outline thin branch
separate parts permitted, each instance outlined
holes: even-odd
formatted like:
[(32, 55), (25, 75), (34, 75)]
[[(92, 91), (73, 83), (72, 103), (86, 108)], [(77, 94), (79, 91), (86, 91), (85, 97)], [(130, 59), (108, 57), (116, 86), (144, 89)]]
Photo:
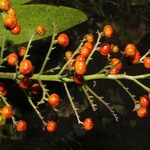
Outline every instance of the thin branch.
[(77, 108), (76, 108), (73, 102), (71, 95), (69, 91), (66, 83), (65, 82), (63, 83), (67, 94), (69, 100), (72, 108), (74, 110), (78, 123), (78, 124), (82, 124), (84, 123), (80, 121), (80, 115), (79, 117), (77, 110), (79, 109)]
[(117, 115), (113, 109), (112, 105), (111, 107), (110, 104), (105, 102), (102, 98), (103, 97), (98, 96), (89, 86), (85, 84), (86, 89), (98, 100), (103, 104), (104, 104), (105, 107), (111, 112), (117, 122), (118, 120), (119, 119)]
[(147, 57), (150, 53), (150, 49), (146, 52), (148, 53), (146, 53), (140, 58), (140, 62), (142, 62), (146, 56)]
[(97, 110), (97, 104), (94, 104), (93, 96), (91, 96), (88, 92), (88, 90), (84, 87), (86, 86), (82, 86), (83, 91), (87, 98), (94, 112), (95, 111)]

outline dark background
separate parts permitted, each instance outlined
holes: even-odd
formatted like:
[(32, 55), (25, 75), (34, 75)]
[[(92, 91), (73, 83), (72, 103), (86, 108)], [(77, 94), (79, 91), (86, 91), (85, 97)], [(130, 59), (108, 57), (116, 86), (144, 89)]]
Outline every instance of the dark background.
[[(114, 108), (119, 117), (119, 121), (117, 123), (111, 114), (102, 104), (98, 103), (98, 111), (93, 113), (89, 106), (80, 114), (82, 119), (86, 118), (87, 116), (93, 118), (95, 125), (93, 130), (89, 132), (85, 132), (77, 123), (75, 116), (68, 112), (68, 107), (64, 105), (59, 115), (64, 117), (59, 117), (47, 107), (43, 106), (40, 107), (40, 111), (49, 119), (54, 118), (59, 122), (59, 126), (57, 132), (53, 134), (43, 132), (41, 123), (29, 104), (26, 102), (25, 97), (19, 88), (11, 81), (6, 81), (6, 84), (9, 85), (8, 90), (9, 92), (8, 99), (12, 97), (15, 99), (11, 102), (16, 106), (17, 110), (19, 107), (23, 119), (27, 120), (28, 124), (28, 130), (23, 136), (22, 140), (1, 139), (0, 148), (20, 150), (32, 149), (33, 150), (42, 150), (46, 149), (51, 150), (92, 150), (90, 149), (99, 150), (99, 149), (106, 150), (143, 150), (150, 149), (150, 137), (149, 133), (150, 127), (150, 122), (149, 115), (142, 119), (138, 118), (133, 110), (134, 106), (129, 96), (113, 81), (96, 81), (96, 87), (94, 82), (88, 82), (89, 86), (100, 95), (105, 97), (106, 101), (110, 103)], [(143, 54), (150, 48), (150, 27), (149, 29), (150, 21), (149, 10), (150, 6), (148, 1), (140, 0), (124, 0), (120, 1), (114, 0), (110, 1), (110, 0), (101, 1), (95, 0), (71, 0), (73, 1), (57, 0), (53, 1), (47, 0), (35, 0), (30, 3), (46, 3), (50, 5), (63, 5), (80, 9), (88, 15), (89, 19), (87, 22), (66, 31), (70, 36), (72, 44), (69, 48), (75, 48), (78, 42), (86, 33), (90, 32), (95, 35), (96, 29), (102, 29), (103, 25), (110, 23), (116, 27), (116, 33), (114, 37), (111, 41), (120, 46), (122, 51), (124, 47), (129, 41), (135, 43), (142, 54)], [(36, 49), (36, 53), (32, 52), (33, 60), (34, 64), (37, 64), (37, 69), (44, 58), (44, 54), (43, 50), (41, 55), (41, 49), (47, 49), (49, 45), (48, 40), (41, 40), (33, 43), (33, 49)], [(129, 81), (122, 82), (128, 87), (130, 87), (131, 93), (135, 94), (138, 98), (142, 95), (146, 94), (144, 90)], [(61, 95), (67, 104), (67, 98), (62, 85), (58, 83), (51, 82), (46, 85), (53, 91), (58, 91)], [(105, 62), (105, 58), (100, 58), (96, 55), (94, 55), (94, 62), (91, 63), (88, 70), (89, 72), (95, 71)], [(145, 69), (140, 65), (134, 66), (127, 66), (127, 73), (134, 74), (139, 73), (147, 73), (150, 71)], [(79, 91), (77, 85), (69, 85), (70, 90), (76, 97), (82, 107), (84, 100), (82, 95)], [(60, 62), (64, 55), (64, 50), (59, 49), (52, 53), (52, 62), (50, 66), (55, 66), (56, 58)], [(149, 80), (144, 80), (145, 83), (149, 84)], [(41, 59), (35, 59), (41, 56)], [(36, 102), (37, 97), (35, 97)], [(65, 110), (65, 113), (62, 111)], [(69, 117), (65, 116), (69, 115)]]

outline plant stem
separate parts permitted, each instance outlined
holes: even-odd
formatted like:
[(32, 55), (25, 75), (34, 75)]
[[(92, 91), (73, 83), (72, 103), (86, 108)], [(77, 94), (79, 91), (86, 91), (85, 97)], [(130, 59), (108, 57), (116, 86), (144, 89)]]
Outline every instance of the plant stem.
[(142, 56), (140, 60), (141, 63), (143, 61), (145, 57), (148, 57), (146, 56), (150, 54), (150, 49), (146, 52), (148, 53), (144, 53), (146, 54)]
[(37, 34), (35, 33), (33, 33), (28, 43), (26, 52), (23, 58), (24, 61), (28, 56), (28, 54), (30, 47), (35, 35)]
[(77, 112), (78, 109), (76, 108), (73, 102), (71, 95), (69, 91), (66, 83), (63, 83), (67, 94), (69, 100), (72, 108), (74, 110), (76, 117), (78, 121), (78, 124), (82, 124), (84, 123), (80, 121), (79, 116)]
[(45, 58), (40, 71), (39, 74), (41, 75), (42, 74), (44, 69), (46, 65), (48, 60), (49, 60), (49, 57), (53, 49), (53, 45), (57, 42), (55, 42), (55, 36), (58, 34), (54, 33), (53, 34), (52, 39), (48, 52), (46, 56), (46, 58)]
[(98, 35), (98, 38), (96, 43), (92, 51), (88, 57), (86, 61), (86, 64), (88, 64), (91, 59), (92, 56), (97, 49), (98, 45), (101, 43), (100, 40), (103, 35), (103, 32), (101, 32), (97, 31)]
[(37, 108), (32, 101), (31, 97), (29, 96), (25, 90), (24, 91), (24, 92), (30, 104), (35, 111), (39, 117), (43, 124), (44, 125), (46, 125), (46, 121), (45, 123), (44, 118), (38, 110)]

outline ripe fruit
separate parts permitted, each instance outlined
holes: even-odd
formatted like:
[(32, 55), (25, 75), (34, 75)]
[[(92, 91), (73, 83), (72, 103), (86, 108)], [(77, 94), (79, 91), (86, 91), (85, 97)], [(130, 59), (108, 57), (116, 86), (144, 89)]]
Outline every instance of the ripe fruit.
[(57, 123), (54, 121), (48, 121), (47, 126), (46, 127), (48, 132), (52, 132), (56, 131), (57, 127)]
[(143, 96), (141, 97), (140, 98), (140, 102), (139, 102), (142, 107), (147, 107), (149, 104), (149, 100), (147, 96)]
[(7, 58), (8, 64), (13, 66), (16, 65), (17, 61), (18, 63), (18, 58), (17, 54), (13, 53), (12, 53), (8, 55)]
[(46, 31), (44, 27), (40, 25), (38, 26), (37, 26), (36, 30), (36, 34), (40, 35), (42, 35), (40, 36), (45, 35)]
[(113, 58), (111, 61), (111, 65), (110, 74), (118, 74), (122, 68), (122, 64), (121, 60), (117, 58)]
[(101, 55), (106, 56), (110, 53), (110, 45), (107, 43), (105, 43), (101, 45), (99, 51)]
[(0, 93), (5, 97), (7, 95), (7, 91), (3, 84), (4, 83), (0, 83)]
[(80, 75), (76, 73), (74, 73), (73, 78), (74, 82), (77, 84), (81, 84), (84, 80), (83, 75)]
[(2, 115), (7, 119), (8, 119), (12, 118), (13, 114), (13, 110), (12, 106), (7, 106), (3, 107), (2, 111)]
[(20, 46), (22, 47), (19, 47), (18, 51), (18, 55), (22, 57), (24, 57), (26, 53), (27, 50), (25, 46)]
[(139, 51), (136, 51), (136, 53), (131, 62), (133, 64), (138, 64), (140, 60), (140, 56), (141, 58)]
[(15, 16), (6, 15), (4, 19), (4, 24), (7, 28), (11, 29), (15, 28), (17, 24), (17, 20)]
[(139, 109), (138, 108), (137, 113), (138, 117), (142, 118), (146, 116), (148, 112), (146, 107), (143, 107)]
[(92, 43), (94, 40), (94, 36), (91, 34), (89, 33), (85, 35), (85, 37), (87, 41)]
[(8, 15), (11, 16), (16, 16), (16, 10), (15, 9), (11, 7), (7, 12)]
[(65, 59), (68, 59), (66, 60), (70, 59), (73, 53), (71, 51), (67, 51), (66, 53), (65, 51)]
[(89, 42), (84, 42), (86, 43), (82, 46), (87, 47), (90, 49), (91, 52), (93, 48), (93, 44), (92, 43), (88, 41)]
[(58, 94), (54, 93), (50, 95), (48, 99), (49, 104), (54, 107), (58, 106), (60, 102), (60, 98)]
[(104, 35), (109, 38), (113, 35), (114, 30), (112, 26), (111, 25), (108, 25), (104, 26), (103, 32), (104, 30)]
[(27, 128), (27, 123), (24, 121), (23, 120), (19, 120), (16, 124), (16, 130), (19, 132), (25, 132)]
[(38, 83), (34, 83), (31, 88), (31, 93), (35, 95), (39, 94), (41, 91), (41, 87)]
[(3, 126), (6, 122), (6, 120), (4, 116), (0, 114), (0, 126)]
[(69, 44), (69, 38), (67, 34), (63, 33), (62, 33), (58, 36), (57, 41), (57, 43), (62, 46), (65, 47)]
[(82, 55), (78, 55), (75, 60), (77, 61), (75, 62), (85, 62), (86, 61), (86, 57)]
[(150, 57), (145, 57), (144, 60), (143, 64), (144, 62), (144, 67), (148, 69), (150, 69)]
[(18, 69), (20, 69), (20, 73), (26, 75), (26, 74), (30, 74), (33, 70), (33, 66), (31, 62), (32, 61), (25, 59), (27, 60), (22, 60), (20, 64), (20, 68)]
[(11, 28), (11, 33), (14, 35), (18, 35), (20, 33), (21, 29), (21, 26), (18, 22), (17, 24), (12, 30)]
[(126, 45), (125, 50), (126, 57), (134, 57), (136, 53), (137, 49), (135, 45), (131, 43), (131, 44)]
[(7, 0), (0, 0), (0, 11), (6, 11), (10, 9), (10, 5), (11, 6), (9, 1)]
[(86, 62), (80, 62), (82, 61), (78, 62), (78, 60), (75, 64), (75, 72), (80, 75), (86, 74), (85, 73), (87, 69), (87, 67)]
[(86, 57), (86, 58), (90, 55), (91, 51), (87, 46), (83, 46), (82, 48), (81, 46), (80, 54), (85, 57)]
[(90, 118), (86, 118), (83, 123), (83, 125), (84, 129), (88, 131), (92, 129), (93, 129), (94, 123), (93, 125), (93, 120)]
[(19, 85), (20, 88), (25, 89), (29, 88), (29, 87), (31, 84), (31, 80), (29, 78), (25, 77), (21, 79)]

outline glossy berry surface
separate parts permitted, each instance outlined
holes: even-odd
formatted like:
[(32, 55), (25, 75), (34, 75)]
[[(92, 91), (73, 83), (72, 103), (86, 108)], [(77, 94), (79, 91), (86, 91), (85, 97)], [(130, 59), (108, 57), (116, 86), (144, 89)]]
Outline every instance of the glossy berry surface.
[(50, 95), (48, 99), (49, 104), (54, 107), (58, 106), (60, 102), (60, 98), (58, 94), (54, 93)]
[(33, 65), (32, 65), (31, 61), (26, 59), (27, 60), (22, 60), (20, 64), (20, 68), (18, 69), (20, 69), (20, 73), (25, 75), (28, 74), (32, 73), (33, 69)]
[(84, 129), (88, 131), (93, 129), (94, 123), (93, 125), (93, 120), (90, 118), (86, 118), (83, 123), (83, 125)]
[(104, 25), (103, 32), (104, 30), (104, 35), (109, 38), (113, 35), (114, 31), (113, 26), (111, 25), (106, 25), (105, 27)]
[(67, 34), (63, 33), (59, 35), (57, 39), (57, 43), (62, 46), (65, 47), (69, 44), (69, 38)]
[(38, 27), (37, 25), (36, 32), (37, 34), (43, 36), (41, 35), (45, 35), (46, 31), (44, 27), (40, 25)]
[(146, 57), (145, 59), (144, 57), (144, 61), (143, 64), (144, 62), (144, 67), (148, 69), (150, 69), (150, 57)]
[(101, 55), (106, 56), (110, 53), (110, 45), (107, 43), (103, 43), (105, 44), (102, 44), (99, 51)]
[(27, 123), (25, 121), (21, 120), (19, 120), (16, 124), (16, 130), (19, 132), (25, 132), (27, 129)]
[(55, 132), (57, 128), (58, 125), (57, 124), (55, 121), (48, 121), (46, 128), (48, 132)]
[(131, 44), (127, 44), (125, 48), (125, 51), (126, 57), (134, 57), (136, 53), (137, 49), (135, 45), (136, 44), (129, 43)]
[(4, 25), (9, 29), (11, 29), (15, 28), (17, 24), (17, 20), (15, 16), (6, 15), (4, 19)]
[(12, 53), (7, 56), (7, 60), (8, 64), (13, 66), (17, 64), (18, 60), (18, 55), (16, 53)]
[(41, 85), (40, 87), (39, 83), (34, 83), (31, 88), (31, 93), (35, 95), (39, 94), (41, 91)]
[(24, 57), (26, 53), (27, 50), (25, 46), (20, 46), (18, 49), (18, 54), (20, 57)]
[(146, 107), (143, 107), (137, 110), (137, 116), (141, 118), (145, 117), (146, 116), (148, 112)]
[(148, 107), (149, 105), (149, 100), (147, 96), (143, 96), (141, 97), (140, 98), (140, 102), (139, 102), (142, 107)]
[(13, 114), (13, 110), (12, 106), (7, 106), (3, 107), (2, 111), (2, 115), (7, 119), (8, 119), (12, 118)]
[(87, 69), (87, 67), (86, 62), (76, 62), (75, 65), (75, 72), (80, 75), (86, 74), (85, 73)]
[(18, 22), (15, 27), (12, 29), (11, 28), (11, 33), (14, 35), (18, 35), (21, 31), (21, 26)]

